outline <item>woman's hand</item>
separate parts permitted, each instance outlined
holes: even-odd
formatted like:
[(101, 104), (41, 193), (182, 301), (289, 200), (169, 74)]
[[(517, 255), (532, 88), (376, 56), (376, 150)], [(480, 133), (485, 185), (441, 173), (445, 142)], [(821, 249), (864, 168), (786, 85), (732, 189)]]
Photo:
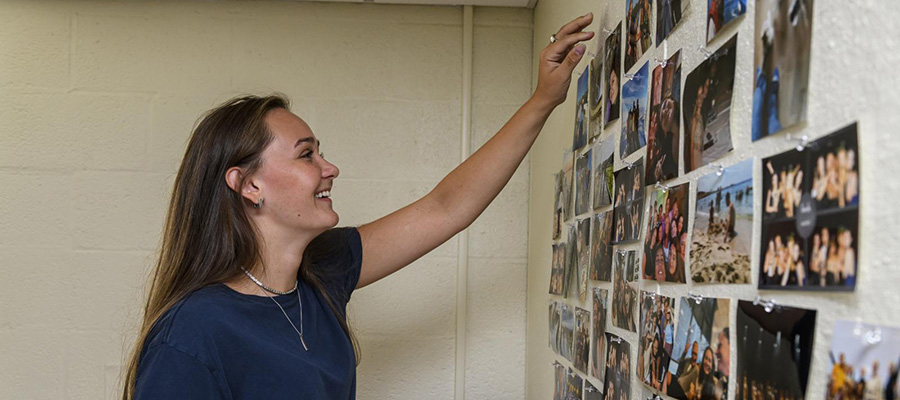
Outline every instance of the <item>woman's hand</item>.
[(581, 32), (593, 21), (593, 13), (588, 13), (587, 15), (577, 18), (564, 26), (555, 34), (556, 42), (550, 44), (541, 51), (538, 69), (538, 83), (533, 98), (554, 107), (564, 102), (570, 85), (573, 70), (582, 58), (587, 46), (577, 43), (590, 39), (594, 36), (594, 32)]

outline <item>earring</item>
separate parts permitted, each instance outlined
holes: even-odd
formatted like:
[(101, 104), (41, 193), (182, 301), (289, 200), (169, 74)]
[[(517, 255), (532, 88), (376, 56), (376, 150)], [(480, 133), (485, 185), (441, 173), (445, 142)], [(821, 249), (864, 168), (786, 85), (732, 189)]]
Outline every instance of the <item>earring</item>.
[(258, 201), (259, 202), (255, 204), (252, 206), (256, 209), (258, 209), (262, 207), (264, 200), (261, 196)]

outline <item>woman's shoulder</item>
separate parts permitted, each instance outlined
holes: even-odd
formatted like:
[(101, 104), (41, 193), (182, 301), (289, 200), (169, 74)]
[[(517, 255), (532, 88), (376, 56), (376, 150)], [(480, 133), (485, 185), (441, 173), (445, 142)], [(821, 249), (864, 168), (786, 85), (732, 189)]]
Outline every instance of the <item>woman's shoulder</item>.
[(215, 283), (204, 287), (193, 292), (176, 303), (157, 320), (147, 338), (146, 342), (148, 347), (163, 344), (167, 344), (190, 353), (194, 353), (199, 349), (208, 347), (225, 320), (229, 319), (229, 315), (234, 314), (234, 308), (228, 304), (232, 301), (223, 290), (223, 284)]

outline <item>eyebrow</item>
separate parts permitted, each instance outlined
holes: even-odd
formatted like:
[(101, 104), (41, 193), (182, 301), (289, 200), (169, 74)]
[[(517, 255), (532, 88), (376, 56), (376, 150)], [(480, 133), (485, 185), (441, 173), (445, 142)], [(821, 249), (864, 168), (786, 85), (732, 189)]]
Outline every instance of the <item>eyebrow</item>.
[(320, 141), (311, 137), (305, 137), (307, 138), (302, 138), (297, 141), (294, 146), (294, 148), (298, 147), (300, 145), (305, 142), (307, 142), (311, 143), (315, 141), (317, 147), (320, 146)]

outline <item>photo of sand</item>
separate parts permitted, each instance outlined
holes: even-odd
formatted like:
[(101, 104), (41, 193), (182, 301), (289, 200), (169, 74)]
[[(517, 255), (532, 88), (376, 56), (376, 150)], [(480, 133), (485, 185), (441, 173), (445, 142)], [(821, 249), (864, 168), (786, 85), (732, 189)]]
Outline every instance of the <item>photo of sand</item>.
[(753, 225), (753, 159), (749, 159), (717, 172), (706, 175), (698, 180), (697, 198), (693, 233), (690, 252), (690, 267), (693, 281), (697, 283), (721, 283), (746, 284), (751, 282), (750, 256)]

